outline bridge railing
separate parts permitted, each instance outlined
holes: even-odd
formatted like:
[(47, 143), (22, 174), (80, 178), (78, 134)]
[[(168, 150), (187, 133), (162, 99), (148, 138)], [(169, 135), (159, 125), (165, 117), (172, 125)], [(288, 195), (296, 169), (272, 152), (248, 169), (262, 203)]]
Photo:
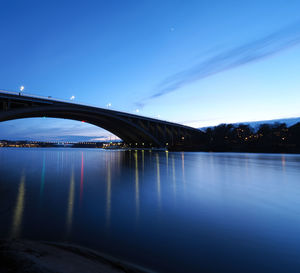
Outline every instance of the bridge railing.
[(17, 92), (4, 90), (0, 90), (1, 93), (3, 93), (15, 95), (22, 95), (27, 96), (33, 98), (39, 98), (39, 99), (55, 101), (62, 102), (78, 104), (82, 105), (86, 105), (88, 104), (79, 103), (75, 101), (66, 100), (55, 98), (51, 96), (45, 96), (37, 95), (25, 92)]
[(69, 103), (79, 105), (86, 106), (90, 106), (104, 109), (103, 107), (99, 107), (99, 105), (95, 105), (84, 103), (78, 102), (78, 101), (62, 99), (57, 98), (50, 96), (45, 96), (37, 95), (25, 92), (17, 92), (4, 90), (0, 90), (0, 93), (4, 93), (14, 95), (23, 95), (28, 97), (40, 99), (52, 101)]

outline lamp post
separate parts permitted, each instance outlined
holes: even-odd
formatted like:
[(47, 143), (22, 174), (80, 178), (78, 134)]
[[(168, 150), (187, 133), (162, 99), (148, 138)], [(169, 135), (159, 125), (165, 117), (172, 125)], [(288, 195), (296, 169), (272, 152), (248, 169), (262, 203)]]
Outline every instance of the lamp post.
[(19, 96), (20, 94), (21, 96), (21, 92), (25, 89), (24, 88), (23, 84), (20, 88)]

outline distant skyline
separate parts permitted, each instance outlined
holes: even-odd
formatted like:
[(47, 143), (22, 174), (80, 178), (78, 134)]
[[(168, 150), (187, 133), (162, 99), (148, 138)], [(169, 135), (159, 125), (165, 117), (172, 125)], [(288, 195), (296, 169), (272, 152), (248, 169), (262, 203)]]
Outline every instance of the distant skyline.
[[(178, 1), (174, 0), (154, 1), (4, 1), (0, 2), (0, 33), (1, 37), (0, 52), (1, 63), (0, 72), (0, 89), (15, 91), (24, 86), (23, 92), (75, 101), (180, 123), (198, 128), (217, 124), (299, 117), (300, 83), (298, 72), (300, 68), (300, 1), (294, 1)], [(0, 138), (25, 138), (49, 140), (75, 136), (83, 139), (110, 138), (111, 134), (95, 126), (73, 121), (50, 119), (25, 119), (0, 123)]]

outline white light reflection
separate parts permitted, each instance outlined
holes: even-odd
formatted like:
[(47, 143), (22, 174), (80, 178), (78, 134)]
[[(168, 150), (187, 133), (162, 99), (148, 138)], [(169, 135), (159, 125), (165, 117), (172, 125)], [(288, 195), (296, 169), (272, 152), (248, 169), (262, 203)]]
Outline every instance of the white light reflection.
[(75, 185), (74, 170), (74, 166), (72, 166), (71, 176), (70, 181), (69, 195), (68, 200), (67, 217), (67, 234), (68, 236), (71, 230), (73, 215), (74, 204), (75, 190)]
[(176, 179), (175, 166), (175, 162), (174, 155), (172, 155), (172, 176), (173, 184), (174, 198), (176, 198)]
[(159, 156), (157, 152), (156, 154), (156, 161), (157, 177), (157, 187), (158, 201), (158, 205), (160, 209), (161, 206), (161, 191), (160, 176), (160, 171), (159, 160)]
[(138, 153), (136, 150), (134, 154), (135, 162), (135, 193), (136, 209), (136, 217), (138, 220), (139, 212), (139, 181), (138, 164)]
[(24, 209), (25, 183), (26, 178), (25, 176), (25, 172), (23, 169), (19, 186), (16, 204), (14, 211), (14, 215), (13, 218), (11, 236), (12, 238), (16, 238), (19, 237), (21, 228), (23, 213)]
[[(110, 223), (111, 207), (111, 158), (107, 159), (106, 158), (107, 164), (107, 184), (106, 201), (106, 227), (108, 228), (110, 227)], [(110, 154), (111, 156), (111, 153)]]

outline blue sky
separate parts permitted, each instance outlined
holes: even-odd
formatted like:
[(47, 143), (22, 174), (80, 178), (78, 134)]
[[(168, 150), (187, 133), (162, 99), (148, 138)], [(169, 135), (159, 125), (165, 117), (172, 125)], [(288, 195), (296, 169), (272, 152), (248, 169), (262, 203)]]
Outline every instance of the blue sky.
[[(22, 85), (26, 86), (24, 92), (67, 99), (74, 95), (75, 101), (105, 107), (110, 102), (113, 109), (134, 113), (139, 109), (138, 114), (177, 122), (196, 127), (214, 125), (224, 122), (239, 122), (294, 117), (300, 116), (300, 75), (300, 1), (285, 1), (220, 1), (178, 1), (174, 0), (154, 1), (29, 1), (0, 0), (0, 89), (15, 91)], [(0, 138), (60, 139), (67, 136), (75, 136), (92, 139), (110, 136), (108, 132), (94, 126), (73, 121), (50, 119), (28, 119), (0, 123)]]

